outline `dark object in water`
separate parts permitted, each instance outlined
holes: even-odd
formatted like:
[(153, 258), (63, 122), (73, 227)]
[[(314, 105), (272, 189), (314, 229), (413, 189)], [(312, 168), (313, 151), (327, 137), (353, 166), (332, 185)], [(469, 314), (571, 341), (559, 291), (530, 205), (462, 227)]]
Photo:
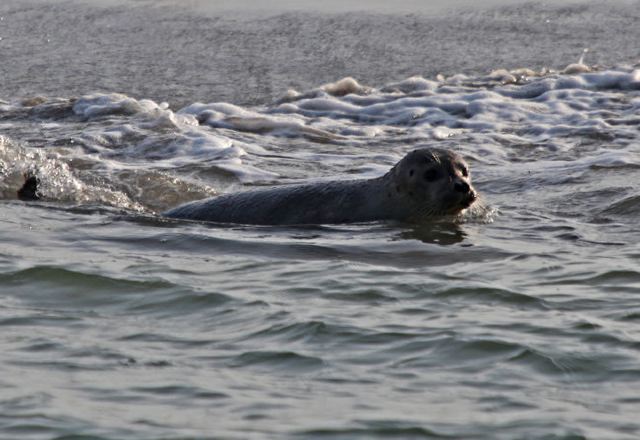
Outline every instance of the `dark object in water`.
[(167, 217), (183, 219), (229, 223), (274, 225), (331, 224), (392, 220), (404, 222), (419, 223), (433, 216), (456, 215), (468, 208), (477, 200), (478, 196), (471, 183), (468, 165), (461, 156), (449, 150), (434, 148), (422, 148), (411, 151), (382, 177), (368, 179), (327, 181), (297, 185), (286, 185), (228, 194), (184, 204), (163, 213)]
[(30, 175), (26, 174), (25, 177), (25, 182), (21, 188), (17, 192), (18, 199), (25, 201), (30, 201), (41, 200), (38, 191), (40, 182), (39, 178), (34, 175)]

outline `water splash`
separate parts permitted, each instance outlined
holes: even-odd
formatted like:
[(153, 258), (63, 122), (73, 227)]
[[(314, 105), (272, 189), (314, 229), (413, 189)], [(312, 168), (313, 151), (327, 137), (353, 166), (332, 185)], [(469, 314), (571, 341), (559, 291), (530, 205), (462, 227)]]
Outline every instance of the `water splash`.
[(35, 178), (37, 185), (36, 193), (38, 200), (85, 204), (96, 203), (138, 212), (144, 212), (145, 208), (122, 192), (103, 187), (86, 184), (77, 178), (69, 165), (58, 152), (43, 149), (25, 148), (5, 136), (0, 136), (0, 199), (18, 199), (18, 192), (25, 183), (25, 179)]

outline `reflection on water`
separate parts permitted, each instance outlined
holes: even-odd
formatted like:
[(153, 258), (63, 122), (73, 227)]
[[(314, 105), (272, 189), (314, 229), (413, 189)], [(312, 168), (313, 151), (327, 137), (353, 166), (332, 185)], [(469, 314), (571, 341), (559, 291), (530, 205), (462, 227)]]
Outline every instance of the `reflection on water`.
[(430, 244), (449, 245), (461, 243), (465, 239), (466, 235), (464, 231), (460, 225), (452, 222), (436, 222), (425, 223), (418, 225), (413, 225), (399, 235), (402, 239), (417, 240)]

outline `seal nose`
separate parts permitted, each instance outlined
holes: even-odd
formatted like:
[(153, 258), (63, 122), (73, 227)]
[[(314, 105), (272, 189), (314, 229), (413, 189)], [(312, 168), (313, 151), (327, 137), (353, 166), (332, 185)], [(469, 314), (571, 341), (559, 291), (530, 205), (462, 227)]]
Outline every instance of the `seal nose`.
[(468, 193), (470, 190), (470, 186), (467, 182), (460, 180), (458, 180), (454, 185), (454, 187), (455, 191), (463, 193)]

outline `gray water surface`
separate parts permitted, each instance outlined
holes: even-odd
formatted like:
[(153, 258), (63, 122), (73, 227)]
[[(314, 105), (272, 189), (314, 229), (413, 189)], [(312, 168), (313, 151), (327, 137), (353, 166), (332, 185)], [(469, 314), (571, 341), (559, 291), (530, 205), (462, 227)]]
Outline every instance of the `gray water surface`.
[(6, 0), (0, 6), (0, 53), (4, 61), (0, 67), (0, 79), (6, 99), (40, 94), (67, 97), (98, 91), (125, 93), (132, 96), (170, 102), (178, 108), (194, 102), (224, 101), (239, 104), (258, 104), (280, 97), (289, 88), (305, 90), (351, 75), (366, 85), (379, 86), (414, 75), (433, 77), (438, 74), (484, 74), (499, 68), (560, 68), (577, 61), (587, 47), (590, 51), (585, 59), (590, 64), (613, 65), (638, 59), (640, 35), (637, 25), (640, 13), (636, 2), (584, 3), (554, 6), (532, 3), (494, 9), (455, 10), (451, 12), (384, 14), (377, 10), (319, 14), (302, 10), (275, 10), (252, 17), (252, 13), (215, 13), (208, 2), (195, 2), (206, 10), (173, 7), (167, 1), (151, 7), (148, 2), (116, 2), (105, 7), (90, 7), (82, 2), (40, 3)]
[[(0, 392), (0, 438), (7, 439), (546, 439), (637, 439), (640, 377), (640, 234), (637, 223), (640, 210), (640, 8), (637, 2), (488, 5), (465, 9), (425, 11), (405, 1), (398, 14), (383, 6), (367, 12), (329, 2), (326, 11), (288, 7), (284, 1), (275, 12), (218, 11), (205, 3), (91, 2), (9, 2), (0, 3)], [(410, 150), (424, 145), (455, 149), (467, 159), (485, 208), (456, 219), (433, 219), (417, 225), (387, 223), (277, 227), (175, 222), (156, 213), (188, 200), (265, 185), (379, 176)], [(42, 200), (24, 203), (15, 196), (27, 172), (40, 178)]]

